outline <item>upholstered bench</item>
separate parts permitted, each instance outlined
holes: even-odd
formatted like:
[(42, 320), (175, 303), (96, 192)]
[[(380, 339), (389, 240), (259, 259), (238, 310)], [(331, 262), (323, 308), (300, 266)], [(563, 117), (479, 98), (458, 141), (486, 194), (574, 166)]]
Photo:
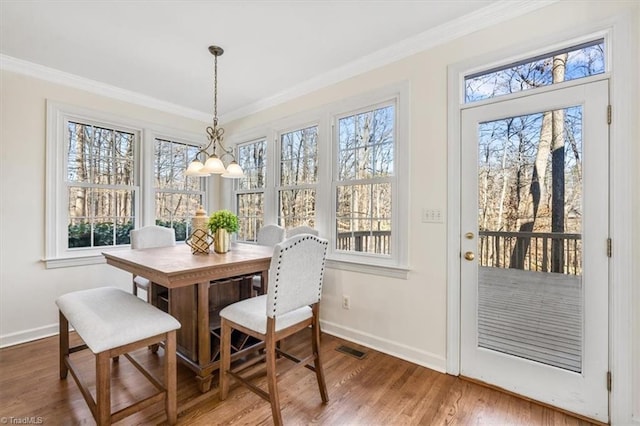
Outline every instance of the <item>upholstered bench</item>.
[[(117, 288), (106, 287), (69, 293), (57, 298), (56, 303), (59, 309), (60, 327), (60, 378), (65, 379), (69, 370), (82, 393), (98, 425), (107, 425), (120, 420), (152, 404), (163, 401), (169, 425), (177, 421), (176, 372), (176, 330), (180, 328), (180, 324), (176, 319), (136, 297)], [(111, 409), (110, 383), (111, 377), (110, 360), (123, 354), (159, 390), (152, 395), (112, 414)], [(157, 380), (127, 353), (164, 341), (164, 384)], [(96, 399), (94, 400), (89, 390), (82, 382), (79, 375), (70, 358), (70, 354), (88, 348), (96, 355)], [(69, 324), (72, 325), (85, 344), (69, 348)]]

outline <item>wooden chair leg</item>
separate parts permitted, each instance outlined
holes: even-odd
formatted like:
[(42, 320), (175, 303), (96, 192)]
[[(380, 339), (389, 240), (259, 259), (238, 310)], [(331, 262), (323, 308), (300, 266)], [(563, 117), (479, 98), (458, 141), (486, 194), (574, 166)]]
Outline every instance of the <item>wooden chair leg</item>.
[(312, 324), (312, 349), (314, 357), (314, 361), (315, 371), (321, 396), (323, 403), (327, 403), (329, 400), (320, 355), (320, 329), (316, 313), (314, 313), (314, 320)]
[(59, 359), (60, 379), (66, 379), (68, 372), (68, 367), (65, 359), (69, 356), (69, 326), (68, 321), (64, 315), (59, 311)]
[(227, 372), (230, 368), (231, 348), (231, 328), (226, 320), (222, 317), (221, 322), (221, 346), (220, 350), (219, 389), (220, 400), (225, 400), (228, 394), (229, 388), (229, 378)]
[(107, 425), (111, 425), (111, 411), (110, 388), (110, 359), (109, 352), (105, 351), (97, 354), (96, 357), (96, 421), (99, 426)]
[(269, 325), (265, 342), (266, 360), (267, 381), (272, 412), (273, 419), (275, 426), (281, 426), (283, 423), (280, 407), (279, 396), (277, 386), (276, 355), (276, 343), (274, 340), (274, 333), (269, 331)]
[(165, 354), (165, 378), (166, 400), (166, 412), (169, 425), (174, 425), (177, 421), (177, 377), (176, 354), (176, 334), (175, 330), (167, 333), (164, 350)]

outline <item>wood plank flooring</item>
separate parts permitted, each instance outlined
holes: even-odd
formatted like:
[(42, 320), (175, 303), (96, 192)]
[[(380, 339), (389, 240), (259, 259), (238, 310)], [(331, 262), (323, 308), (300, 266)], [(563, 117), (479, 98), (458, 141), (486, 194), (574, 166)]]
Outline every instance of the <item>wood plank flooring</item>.
[[(592, 424), (550, 408), (455, 377), (437, 372), (324, 334), (321, 347), (330, 402), (322, 405), (314, 375), (306, 369), (296, 369), (282, 376), (279, 385), (284, 422), (288, 425), (478, 425), (588, 425)], [(0, 350), (0, 417), (8, 422), (32, 418), (32, 422), (47, 425), (90, 425), (95, 423), (73, 379), (60, 380), (58, 376), (58, 339), (53, 337)], [(232, 388), (228, 399), (220, 403), (216, 388), (206, 394), (199, 394), (191, 371), (178, 364), (178, 425), (271, 425), (270, 406), (256, 395), (241, 387)], [(114, 364), (112, 378), (112, 405), (114, 410), (133, 398), (147, 395), (152, 389), (123, 357)], [(121, 425), (144, 425), (165, 424), (165, 418), (160, 405), (146, 409), (122, 421)], [(93, 355), (86, 351), (72, 355), (91, 385), (90, 390), (95, 391)], [(135, 351), (135, 356), (142, 364), (161, 375), (162, 348), (157, 356), (146, 350)], [(307, 353), (307, 336), (298, 334), (285, 342), (286, 349), (299, 354)], [(360, 360), (334, 350), (344, 344), (366, 351), (368, 356)], [(282, 367), (286, 367), (287, 360), (282, 359)]]
[(487, 267), (479, 267), (478, 310), (478, 340), (481, 347), (494, 350), (577, 372), (581, 371), (582, 325), (582, 295), (581, 280), (579, 276)]

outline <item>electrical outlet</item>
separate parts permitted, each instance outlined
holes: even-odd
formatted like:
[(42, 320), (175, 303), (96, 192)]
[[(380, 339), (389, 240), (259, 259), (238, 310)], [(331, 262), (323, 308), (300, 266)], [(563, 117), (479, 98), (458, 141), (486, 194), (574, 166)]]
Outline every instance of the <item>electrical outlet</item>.
[(440, 209), (424, 209), (423, 207), (422, 212), (422, 222), (427, 223), (443, 223), (442, 212)]
[(342, 308), (347, 310), (350, 309), (350, 297), (347, 295), (343, 295), (342, 302)]

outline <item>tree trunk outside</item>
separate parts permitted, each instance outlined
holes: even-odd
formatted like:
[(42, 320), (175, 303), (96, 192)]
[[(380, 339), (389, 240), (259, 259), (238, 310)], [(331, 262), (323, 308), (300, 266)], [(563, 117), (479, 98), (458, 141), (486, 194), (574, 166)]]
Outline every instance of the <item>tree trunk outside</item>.
[[(523, 198), (531, 202), (532, 209), (531, 214), (532, 220), (521, 224), (518, 232), (534, 232), (540, 203), (543, 197), (547, 163), (550, 153), (552, 157), (552, 232), (564, 232), (564, 141), (564, 110), (544, 112), (540, 133), (540, 138), (528, 196)], [(527, 253), (530, 248), (530, 237), (518, 237), (512, 251), (510, 259), (510, 268), (523, 269)], [(562, 272), (564, 262), (563, 239), (552, 239), (552, 272)], [(567, 53), (553, 57), (553, 64), (552, 75), (554, 83), (564, 81)], [(527, 201), (524, 208), (529, 208)]]
[[(564, 116), (564, 110), (557, 110), (553, 112), (553, 129), (552, 166), (552, 194), (551, 231), (555, 233), (564, 233), (565, 205), (565, 181)], [(551, 256), (551, 268), (552, 272), (564, 273), (564, 238), (552, 239)], [(564, 81), (565, 68), (567, 53), (554, 57), (553, 64), (553, 77), (554, 81)]]

